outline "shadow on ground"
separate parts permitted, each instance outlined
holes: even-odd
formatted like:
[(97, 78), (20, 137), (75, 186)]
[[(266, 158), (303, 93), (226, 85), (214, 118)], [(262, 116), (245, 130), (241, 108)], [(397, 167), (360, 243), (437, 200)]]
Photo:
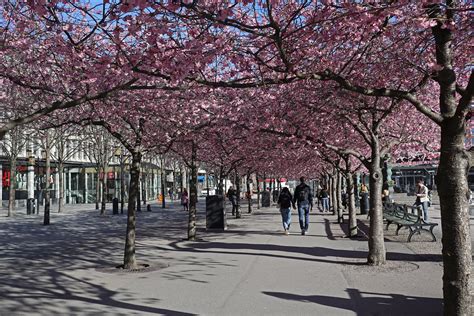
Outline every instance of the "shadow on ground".
[(407, 296), (399, 294), (382, 294), (378, 293), (362, 292), (356, 289), (349, 288), (345, 291), (349, 294), (349, 298), (336, 297), (321, 295), (300, 295), (289, 293), (264, 291), (263, 293), (270, 296), (284, 300), (312, 303), (355, 312), (358, 316), (375, 315), (411, 315), (415, 316), (430, 315), (430, 316), (441, 315), (443, 310), (442, 299), (413, 296)]
[[(103, 278), (111, 276), (97, 272), (96, 268), (112, 267), (122, 263), (126, 224), (126, 215), (109, 215), (101, 216), (94, 210), (67, 212), (63, 214), (52, 214), (52, 225), (42, 226), (42, 216), (21, 216), (5, 219), (0, 222), (0, 243), (2, 247), (0, 261), (0, 315), (15, 314), (66, 315), (111, 313), (115, 315), (125, 315), (146, 313), (172, 315), (193, 315), (185, 312), (156, 307), (160, 300), (155, 296), (139, 296), (128, 288), (110, 288)], [(181, 214), (174, 209), (163, 209), (153, 206), (153, 212), (142, 211), (137, 214), (137, 258), (139, 262), (169, 260), (161, 253), (148, 254), (142, 243), (152, 239), (162, 239), (167, 242), (186, 237), (187, 217), (185, 213)], [(183, 264), (197, 268), (201, 265), (218, 265), (220, 262), (189, 257), (183, 259)], [(183, 270), (179, 273), (166, 275), (169, 278), (192, 279), (192, 273)], [(113, 278), (139, 278), (141, 275), (118, 275)]]

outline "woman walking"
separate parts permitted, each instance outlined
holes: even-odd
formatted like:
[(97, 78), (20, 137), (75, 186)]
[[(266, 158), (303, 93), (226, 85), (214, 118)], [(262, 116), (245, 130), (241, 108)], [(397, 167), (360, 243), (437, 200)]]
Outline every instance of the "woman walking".
[(329, 194), (326, 187), (324, 187), (320, 192), (319, 198), (320, 198), (322, 205), (322, 211), (325, 212), (329, 212)]
[(285, 234), (285, 235), (289, 235), (289, 231), (291, 223), (291, 207), (293, 203), (293, 208), (295, 208), (295, 206), (292, 201), (293, 201), (292, 195), (291, 194), (287, 187), (284, 187), (281, 192), (278, 199), (278, 204), (280, 208), (280, 212), (282, 217), (283, 226)]
[(181, 196), (181, 204), (183, 205), (183, 209), (184, 211), (188, 211), (189, 209), (189, 204), (188, 193), (186, 189), (184, 188), (182, 193)]

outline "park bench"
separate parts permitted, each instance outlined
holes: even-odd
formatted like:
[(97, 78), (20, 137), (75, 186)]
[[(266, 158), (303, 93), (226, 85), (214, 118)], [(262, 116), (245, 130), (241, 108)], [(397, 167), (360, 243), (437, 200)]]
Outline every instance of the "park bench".
[(392, 224), (396, 224), (397, 226), (396, 234), (397, 236), (401, 228), (408, 228), (410, 231), (407, 242), (410, 242), (413, 235), (416, 233), (420, 234), (422, 230), (430, 233), (434, 241), (436, 241), (436, 238), (433, 232), (434, 227), (438, 225), (437, 223), (429, 223), (424, 221), (421, 214), (422, 214), (421, 208), (405, 205), (394, 203), (385, 203), (383, 209), (383, 216), (386, 221), (386, 230)]

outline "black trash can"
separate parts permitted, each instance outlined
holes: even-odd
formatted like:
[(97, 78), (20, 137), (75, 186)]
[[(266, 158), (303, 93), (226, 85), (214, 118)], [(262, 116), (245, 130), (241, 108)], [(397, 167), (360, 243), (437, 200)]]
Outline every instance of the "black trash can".
[(119, 214), (118, 208), (119, 206), (119, 202), (118, 198), (113, 198), (112, 201), (113, 210), (113, 214), (115, 215)]
[(224, 196), (220, 195), (212, 195), (206, 197), (206, 229), (220, 229), (224, 230), (227, 229), (226, 217), (225, 208), (225, 200)]
[(262, 207), (270, 207), (270, 192), (268, 191), (263, 191), (262, 194)]
[(360, 210), (361, 214), (368, 214), (370, 206), (369, 201), (369, 194), (367, 193), (361, 193), (360, 206)]

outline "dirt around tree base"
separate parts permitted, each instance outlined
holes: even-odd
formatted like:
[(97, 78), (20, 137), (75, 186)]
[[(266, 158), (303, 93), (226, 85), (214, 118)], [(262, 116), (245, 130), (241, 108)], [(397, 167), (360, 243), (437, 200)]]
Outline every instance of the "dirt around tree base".
[(399, 273), (410, 272), (419, 269), (419, 265), (415, 263), (407, 261), (387, 261), (385, 265), (375, 266), (366, 264), (364, 265), (354, 265), (348, 264), (344, 266), (344, 271), (350, 271), (358, 273), (370, 274), (391, 273)]
[(137, 268), (135, 269), (125, 269), (123, 268), (123, 264), (115, 266), (116, 267), (100, 268), (96, 268), (96, 271), (104, 273), (117, 274), (139, 273), (143, 273), (152, 272), (163, 269), (169, 267), (169, 264), (165, 263), (153, 263), (151, 264), (139, 264)]

